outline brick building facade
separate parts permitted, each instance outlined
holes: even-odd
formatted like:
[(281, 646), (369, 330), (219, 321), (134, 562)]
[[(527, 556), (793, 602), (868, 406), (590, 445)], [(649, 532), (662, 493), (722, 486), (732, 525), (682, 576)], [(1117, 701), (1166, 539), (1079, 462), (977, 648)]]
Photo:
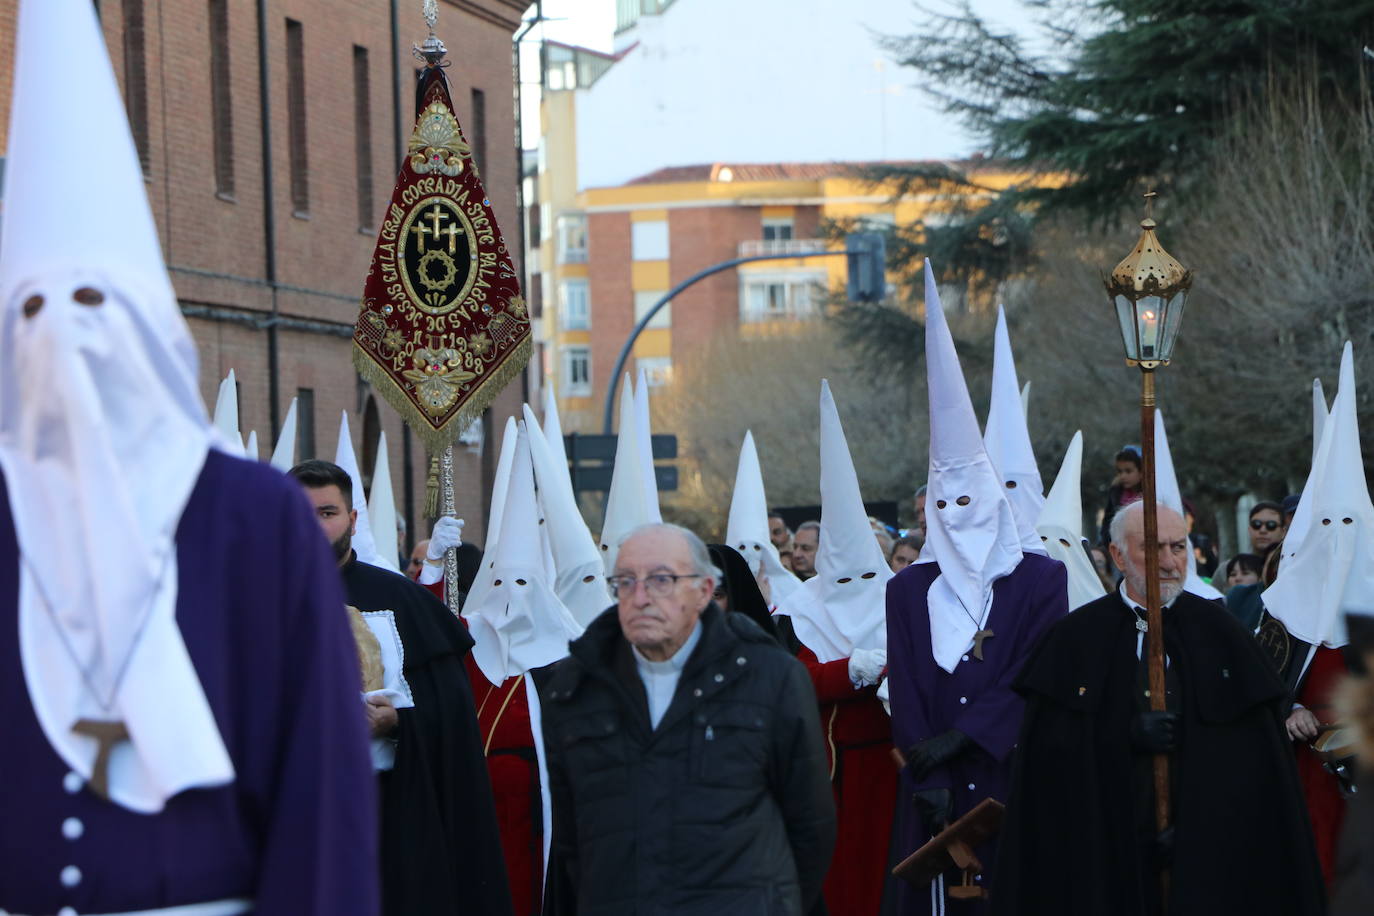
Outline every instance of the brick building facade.
[[(257, 431), (266, 458), (291, 399), (300, 395), (298, 457), (333, 457), (341, 411), (347, 411), (364, 475), (370, 475), (378, 432), (386, 429), (399, 513), (421, 527), (428, 457), (391, 408), (360, 381), (351, 363), (351, 330), (378, 227), (414, 116), (415, 61), (409, 50), (428, 33), (416, 0), (95, 0), (130, 117), (171, 277), (200, 350), (202, 395), (211, 406), (220, 381), (232, 367), (240, 383), (240, 429)], [(451, 94), (510, 250), (519, 257), (521, 224), (511, 42), (527, 3), (522, 0), (441, 0), (438, 32), (449, 48)], [(457, 463), (459, 514), (469, 521), (468, 536), (481, 544), (496, 445), (489, 434), (483, 452), (460, 446)], [(5, 149), (17, 0), (0, 0), (0, 155)], [(517, 412), (524, 393), (519, 380), (502, 392), (491, 412), (501, 417)]]

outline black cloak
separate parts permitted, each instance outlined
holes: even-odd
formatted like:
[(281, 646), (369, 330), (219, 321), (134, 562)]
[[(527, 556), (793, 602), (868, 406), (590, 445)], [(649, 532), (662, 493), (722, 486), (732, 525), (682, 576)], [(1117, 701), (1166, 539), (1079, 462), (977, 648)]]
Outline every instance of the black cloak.
[(433, 594), (404, 576), (351, 559), (342, 570), (348, 603), (362, 611), (392, 610), (404, 653), (403, 671), (416, 706), (398, 711), (397, 744), (394, 769), (380, 774), (381, 816), (380, 842), (384, 916), (510, 916), (512, 909), (491, 787), (476, 719), (474, 700), (462, 658), (474, 644), (464, 627)]
[[(1114, 592), (1076, 610), (1044, 635), (1014, 685), (1027, 700), (998, 860), (998, 886), (991, 902), (994, 915), (1144, 916), (1145, 882), (1158, 880), (1139, 855), (1139, 837), (1153, 826), (1138, 824), (1137, 756), (1130, 746), (1130, 724), (1136, 712), (1137, 657), (1135, 615)], [(1290, 744), (1283, 726), (1287, 691), (1251, 637), (1225, 609), (1185, 592), (1164, 613), (1165, 649), (1181, 695), (1179, 745), (1173, 757), (1172, 798), (1175, 835), (1168, 916), (1233, 913), (1249, 916), (1316, 916), (1324, 911), (1324, 889)]]
[(737, 550), (724, 544), (709, 544), (708, 549), (712, 559), (723, 575), (722, 585), (728, 599), (728, 611), (741, 613), (753, 620), (765, 632), (776, 639), (779, 633), (769, 607), (747, 562)]

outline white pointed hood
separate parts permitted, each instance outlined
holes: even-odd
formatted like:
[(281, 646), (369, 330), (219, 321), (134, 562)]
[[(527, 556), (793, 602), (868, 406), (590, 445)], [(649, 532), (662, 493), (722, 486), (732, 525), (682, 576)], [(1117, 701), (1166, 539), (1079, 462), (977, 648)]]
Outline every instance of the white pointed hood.
[(645, 371), (640, 368), (634, 395), (634, 405), (636, 428), (637, 446), (643, 470), (642, 479), (645, 489), (645, 504), (650, 514), (650, 522), (662, 522), (652, 451), (652, 434), (650, 413), (649, 388)]
[(780, 602), (776, 613), (791, 615), (797, 637), (823, 663), (849, 657), (855, 649), (886, 649), (885, 587), (893, 575), (868, 520), (852, 459), (828, 381), (822, 379), (820, 401), (820, 453), (821, 527), (816, 558), (816, 574)]
[(212, 422), (214, 428), (221, 438), (219, 444), (222, 450), (237, 457), (243, 457), (246, 451), (239, 427), (239, 412), (235, 371), (231, 368), (226, 378), (221, 381), (218, 391)]
[(473, 658), (489, 681), (498, 686), (511, 677), (551, 663), (567, 655), (569, 642), (581, 635), (583, 627), (573, 618), (546, 579), (540, 542), (534, 478), (527, 427), (521, 423), (513, 451), (499, 533), (494, 544), (489, 544), (487, 553), (494, 574), (490, 587), (482, 594), (468, 599), (463, 613), (474, 639)]
[(351, 438), (347, 412), (342, 410), (334, 463), (341, 468), (350, 476), (352, 483), (352, 503), (357, 515), (351, 544), (358, 561), (390, 570), (396, 571), (395, 559), (390, 564), (380, 555), (375, 541), (360, 471)]
[(1324, 427), (1316, 464), (1310, 474), (1284, 542), (1277, 580), (1263, 593), (1263, 602), (1270, 613), (1284, 624), (1290, 634), (1306, 642), (1336, 648), (1348, 642), (1344, 615), (1374, 616), (1374, 515), (1364, 471), (1356, 407), (1356, 393), (1351, 343), (1347, 342), (1342, 355), (1339, 388)]
[(926, 506), (927, 543), (923, 553), (939, 565), (940, 573), (927, 594), (934, 659), (941, 668), (950, 673), (970, 648), (991, 607), (993, 583), (1013, 571), (1022, 558), (1021, 538), (1004, 486), (985, 449), (928, 259), (925, 264), (926, 292), (926, 330), (925, 341), (930, 409), (930, 460)]
[(110, 799), (128, 810), (153, 814), (181, 790), (232, 783), (233, 767), (176, 623), (177, 594), (176, 529), (212, 445), (213, 431), (198, 389), (196, 351), (166, 272), (125, 112), (92, 5), (84, 0), (22, 0), (15, 35), (15, 66), (0, 232), (0, 453), (20, 555), (17, 624), (23, 674), (36, 717), (54, 751), (83, 779), (92, 775), (97, 743), (71, 731), (80, 718), (125, 722), (131, 738), (113, 749), (108, 770)]
[[(1184, 507), (1167, 437), (1162, 409), (1155, 409), (1155, 455), (1156, 497), (1159, 504), (1166, 505), (1179, 513), (1180, 517), (1184, 517)], [(1209, 600), (1216, 600), (1223, 597), (1219, 591), (1201, 579), (1197, 572), (1195, 556), (1190, 543), (1187, 553), (1187, 575), (1184, 585), (1185, 590)]]
[(504, 426), (501, 446), (493, 483), (493, 489), (487, 517), (482, 561), (468, 592), (465, 608), (476, 598), (480, 603), (491, 588), (494, 577), (495, 556), (491, 553), (499, 538), (518, 436), (516, 420), (509, 416)]
[(297, 434), (297, 399), (293, 398), (288, 409), (270, 460), (271, 465), (278, 470), (285, 473), (295, 466), (295, 449)]
[(568, 480), (568, 489), (572, 487), (561, 421), (557, 406), (556, 393), (551, 385), (545, 388), (544, 401), (544, 421), (542, 431), (549, 455), (555, 464), (563, 469), (563, 474)]
[(556, 572), (553, 584), (555, 592), (576, 621), (583, 627), (614, 603), (605, 580), (602, 560), (595, 541), (578, 508), (565, 460), (560, 467), (551, 447), (535, 422), (533, 411), (526, 404), (524, 414), (540, 507), (544, 518)]
[(620, 540), (634, 528), (661, 520), (657, 504), (650, 505), (647, 496), (649, 491), (643, 479), (645, 464), (641, 453), (633, 391), (627, 374), (622, 390), (619, 417), (620, 423), (610, 491), (607, 496), (605, 514), (599, 541), (605, 574), (609, 576), (613, 573)]
[(1043, 543), (1036, 532), (1035, 525), (1045, 501), (1043, 485), (1034, 454), (1026, 419), (1026, 400), (1019, 389), (1017, 375), (1003, 308), (999, 304), (995, 335), (991, 395), (984, 442), (988, 456), (1000, 476), (1013, 511), (1023, 552), (1047, 553)]
[(368, 503), (368, 510), (374, 542), (383, 560), (396, 556), (392, 570), (399, 572), (399, 555), (397, 514), (390, 471), (386, 435), (383, 429), (379, 437)]
[(245, 456), (250, 459), (255, 461), (260, 460), (260, 453), (257, 434), (256, 430), (251, 430), (246, 441), (245, 448)]
[(1324, 425), (1329, 415), (1328, 408), (1320, 378), (1314, 378), (1312, 384), (1313, 413), (1312, 464), (1316, 465), (1317, 454), (1322, 437)]
[(782, 564), (776, 547), (772, 544), (769, 532), (769, 513), (759, 459), (751, 430), (746, 432), (739, 457), (735, 485), (727, 522), (726, 543), (741, 554), (756, 576), (761, 564), (768, 578), (773, 604), (778, 606), (802, 586), (802, 582)]
[(1067, 567), (1069, 607), (1071, 611), (1105, 594), (1105, 590), (1091, 560), (1083, 547), (1081, 483), (1082, 433), (1078, 430), (1072, 438), (1056, 478), (1040, 514), (1037, 530), (1050, 557), (1063, 563)]

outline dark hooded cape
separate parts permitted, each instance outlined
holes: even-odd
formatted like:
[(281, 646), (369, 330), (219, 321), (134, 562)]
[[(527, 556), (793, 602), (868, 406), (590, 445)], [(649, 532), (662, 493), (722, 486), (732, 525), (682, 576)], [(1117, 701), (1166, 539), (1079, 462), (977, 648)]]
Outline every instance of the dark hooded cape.
[[(1129, 728), (1136, 711), (1138, 664), (1133, 613), (1114, 592), (1077, 610), (1046, 632), (1014, 686), (1027, 700), (998, 860), (999, 882), (992, 901), (994, 914), (1062, 914), (1066, 916), (1144, 916), (1146, 883), (1158, 880), (1139, 855), (1139, 838), (1153, 827), (1137, 824), (1136, 756), (1130, 747)], [(1239, 913), (1249, 916), (1314, 916), (1324, 911), (1324, 891), (1292, 754), (1283, 725), (1287, 692), (1253, 639), (1231, 615), (1213, 603), (1184, 592), (1164, 614), (1165, 650), (1179, 685), (1180, 738), (1173, 762), (1172, 796), (1176, 834), (1168, 916)]]
[(709, 544), (708, 549), (712, 560), (723, 573), (722, 583), (728, 599), (728, 609), (732, 612), (741, 613), (753, 620), (764, 632), (778, 639), (778, 629), (767, 602), (764, 598), (752, 571), (742, 555), (733, 548), (723, 544)]
[(392, 610), (404, 652), (404, 675), (413, 695), (415, 708), (398, 710), (397, 746), (394, 769), (381, 775), (381, 847), (383, 911), (386, 916), (509, 916), (512, 910), (492, 793), (476, 719), (472, 689), (462, 660), (474, 643), (464, 627), (427, 589), (398, 574), (352, 559), (342, 569), (348, 603), (363, 611)]

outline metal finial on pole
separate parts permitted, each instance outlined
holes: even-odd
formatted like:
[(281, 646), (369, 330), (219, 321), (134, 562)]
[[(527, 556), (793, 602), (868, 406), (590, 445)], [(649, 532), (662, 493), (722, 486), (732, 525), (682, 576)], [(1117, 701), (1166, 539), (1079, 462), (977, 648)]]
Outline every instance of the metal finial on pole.
[(424, 61), (431, 67), (440, 66), (443, 59), (447, 55), (447, 50), (443, 43), (436, 35), (436, 28), (438, 13), (438, 0), (424, 0), (423, 13), (429, 29), (429, 34), (423, 45), (413, 45), (413, 52), (416, 57)]

